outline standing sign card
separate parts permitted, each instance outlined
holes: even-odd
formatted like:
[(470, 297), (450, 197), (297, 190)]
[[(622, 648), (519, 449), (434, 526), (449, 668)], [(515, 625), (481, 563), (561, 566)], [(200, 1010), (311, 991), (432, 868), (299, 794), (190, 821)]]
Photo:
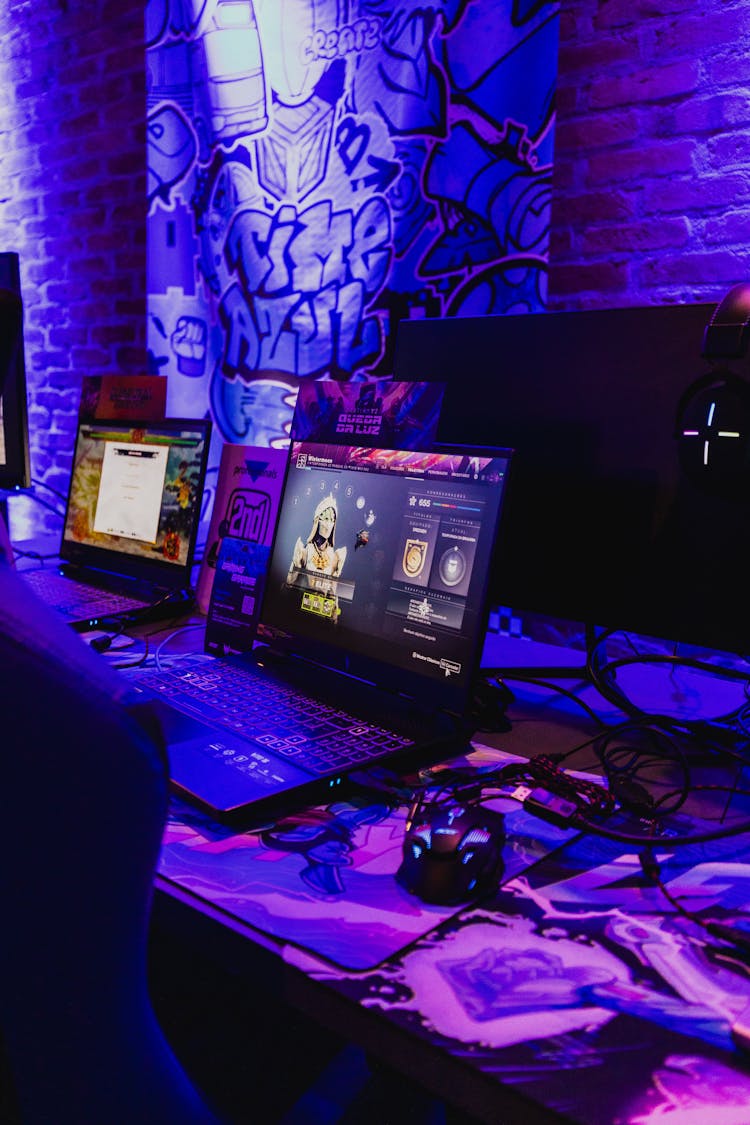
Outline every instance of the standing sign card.
[(221, 542), (227, 536), (250, 543), (269, 546), (274, 530), (288, 453), (287, 449), (234, 444), (228, 443), (222, 449), (215, 496), (204, 557), (197, 584), (196, 595), (197, 606), (202, 613), (208, 613)]
[(165, 416), (166, 410), (167, 380), (164, 376), (141, 375), (118, 375), (111, 374), (100, 376), (83, 376), (79, 409), (80, 417), (88, 420), (105, 419), (109, 420), (146, 421), (162, 420)]
[(217, 655), (250, 651), (255, 638), (270, 552), (269, 545), (255, 543), (225, 535), (220, 544), (210, 602), (205, 637), (205, 651)]
[(433, 382), (399, 382), (381, 379), (366, 382), (341, 384), (331, 380), (307, 381), (300, 384), (292, 426), (293, 439), (325, 443), (357, 445), (408, 450), (429, 449), (435, 441), (445, 384)]

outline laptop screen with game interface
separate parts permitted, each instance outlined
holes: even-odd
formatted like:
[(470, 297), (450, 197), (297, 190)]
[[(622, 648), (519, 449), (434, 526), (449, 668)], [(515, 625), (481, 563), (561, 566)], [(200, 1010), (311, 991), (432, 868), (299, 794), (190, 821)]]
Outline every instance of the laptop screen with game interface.
[(486, 622), (486, 592), (510, 454), (500, 450), (478, 455), (469, 450), (435, 453), (293, 442), (263, 603), (263, 626), (290, 635), (304, 644), (305, 655), (315, 657), (318, 644), (395, 670), (399, 678), (414, 677), (446, 692), (448, 698), (465, 692), (476, 667)]
[(165, 419), (157, 422), (79, 421), (60, 555), (67, 560), (132, 575), (157, 579), (167, 585), (178, 583), (192, 562), (204, 484), (210, 424), (203, 420)]

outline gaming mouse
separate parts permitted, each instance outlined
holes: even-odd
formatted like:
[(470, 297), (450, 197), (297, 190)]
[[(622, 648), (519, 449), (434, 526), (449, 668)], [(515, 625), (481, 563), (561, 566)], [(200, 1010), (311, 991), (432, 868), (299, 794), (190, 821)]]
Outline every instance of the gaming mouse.
[(395, 877), (403, 887), (426, 903), (445, 905), (454, 905), (475, 899), (496, 889), (504, 867), (502, 855), (504, 829), (502, 816), (483, 807), (447, 806), (432, 807), (426, 806), (406, 832), (403, 843), (403, 858)]

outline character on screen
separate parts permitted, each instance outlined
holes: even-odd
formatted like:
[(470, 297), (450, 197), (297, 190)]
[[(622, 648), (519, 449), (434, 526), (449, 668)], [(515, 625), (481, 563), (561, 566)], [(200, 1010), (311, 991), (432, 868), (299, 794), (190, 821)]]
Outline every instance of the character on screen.
[(335, 548), (335, 532), (337, 517), (337, 505), (334, 496), (330, 493), (320, 501), (315, 509), (311, 531), (305, 542), (298, 538), (293, 551), (292, 567), (309, 571), (315, 574), (338, 577), (341, 573), (346, 557), (347, 547)]
[(177, 473), (173, 479), (168, 485), (169, 490), (175, 492), (177, 496), (177, 502), (180, 509), (184, 510), (188, 508), (191, 500), (191, 482), (187, 475), (189, 466), (187, 461), (183, 460), (180, 463)]

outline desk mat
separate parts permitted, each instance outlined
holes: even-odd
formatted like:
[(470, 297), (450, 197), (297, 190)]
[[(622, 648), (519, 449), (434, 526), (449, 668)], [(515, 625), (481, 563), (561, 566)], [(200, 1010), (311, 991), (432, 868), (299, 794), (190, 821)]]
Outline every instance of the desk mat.
[[(159, 867), (159, 875), (278, 941), (291, 944), (347, 970), (372, 969), (466, 907), (425, 905), (402, 888), (393, 877), (400, 863), (406, 810), (368, 803), (341, 801), (309, 810), (304, 822), (288, 829), (238, 833), (221, 825), (181, 802), (174, 803), (164, 838)], [(493, 799), (488, 805), (506, 816), (503, 882), (514, 878), (574, 835), (530, 816), (512, 799)], [(482, 766), (523, 760), (492, 748), (476, 747), (467, 755), (450, 764)]]
[[(576, 1125), (748, 1125), (750, 1121), (750, 1076), (747, 1053), (733, 1050), (729, 1025), (750, 1007), (750, 979), (745, 958), (710, 940), (698, 924), (679, 915), (661, 893), (645, 880), (634, 848), (582, 836), (510, 881), (487, 903), (460, 912), (386, 964), (367, 973), (343, 974), (291, 955), (287, 958), (355, 1003), (380, 1013), (401, 1032), (401, 1042), (414, 1038), (459, 1061), (487, 1083), (496, 1082), (498, 1114), (507, 1089), (528, 1102), (530, 1120), (536, 1103)], [(746, 835), (702, 844), (658, 849), (663, 879), (672, 895), (698, 915), (750, 928), (747, 912), (750, 888), (750, 838)], [(679, 826), (684, 833), (706, 827), (681, 816)]]

